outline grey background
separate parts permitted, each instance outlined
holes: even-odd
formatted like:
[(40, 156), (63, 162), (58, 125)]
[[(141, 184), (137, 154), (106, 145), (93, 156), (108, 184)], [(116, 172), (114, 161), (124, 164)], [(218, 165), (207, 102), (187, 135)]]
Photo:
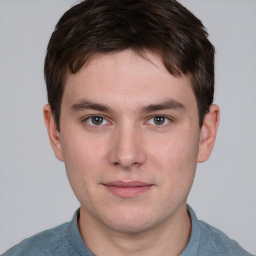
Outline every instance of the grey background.
[[(0, 0), (0, 189), (0, 253), (21, 240), (38, 232), (70, 220), (79, 205), (71, 190), (66, 177), (63, 163), (56, 160), (49, 144), (41, 110), (46, 102), (46, 92), (43, 77), (43, 61), (48, 40), (58, 19), (76, 1), (68, 0)], [(215, 102), (221, 107), (221, 122), (215, 148), (209, 161), (199, 165), (194, 185), (188, 201), (200, 218), (217, 227), (236, 240), (251, 253), (256, 254), (256, 142), (256, 96), (256, 0), (182, 0), (181, 2), (199, 17), (205, 25), (216, 48), (216, 89)]]

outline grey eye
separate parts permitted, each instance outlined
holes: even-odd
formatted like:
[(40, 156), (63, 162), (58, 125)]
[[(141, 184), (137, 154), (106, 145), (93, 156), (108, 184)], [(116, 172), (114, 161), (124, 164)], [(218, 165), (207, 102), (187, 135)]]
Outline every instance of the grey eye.
[(103, 123), (103, 117), (99, 116), (93, 116), (92, 119), (92, 123), (95, 125), (99, 125)]
[(161, 115), (157, 116), (154, 116), (150, 118), (147, 122), (148, 124), (158, 126), (162, 126), (167, 124), (171, 121), (168, 117), (164, 116), (160, 116)]
[(91, 125), (95, 126), (99, 126), (103, 124), (106, 124), (107, 123), (104, 117), (96, 115), (95, 116), (91, 116), (86, 119), (87, 122)]
[(165, 124), (166, 118), (167, 117), (161, 116), (156, 116), (153, 118), (154, 124), (158, 125), (162, 125)]

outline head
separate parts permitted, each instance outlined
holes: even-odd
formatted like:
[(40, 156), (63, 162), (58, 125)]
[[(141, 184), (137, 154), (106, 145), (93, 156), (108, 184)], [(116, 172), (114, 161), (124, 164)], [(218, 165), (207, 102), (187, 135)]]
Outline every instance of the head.
[(213, 101), (214, 87), (214, 48), (207, 38), (207, 33), (200, 20), (175, 0), (161, 0), (157, 1), (149, 0), (127, 0), (129, 1), (115, 0), (111, 1), (103, 0), (96, 1), (92, 0), (83, 1), (66, 12), (59, 21), (53, 33), (48, 46), (45, 62), (45, 78), (47, 86), (48, 96), (48, 100), (55, 118), (58, 129), (59, 128), (62, 97), (65, 87), (65, 79), (68, 73), (75, 74), (85, 65), (89, 63), (90, 59), (97, 54), (104, 54), (122, 51), (126, 49), (130, 49), (142, 55), (147, 51), (153, 52), (159, 56), (168, 72), (177, 77), (183, 74), (190, 77), (193, 91), (197, 101), (199, 120), (199, 125), (201, 128), (205, 115)]
[(218, 108), (212, 104), (214, 81), (214, 49), (208, 39), (202, 23), (193, 15), (176, 1), (170, 0), (97, 0), (87, 0), (71, 8), (59, 21), (49, 43), (45, 64), (45, 75), (48, 92), (49, 103), (44, 110), (45, 118), (51, 143), (57, 158), (65, 163), (68, 177), (75, 194), (81, 203), (80, 220), (90, 220), (98, 229), (103, 226), (119, 232), (143, 232), (171, 220), (176, 223), (183, 223), (181, 211), (186, 212), (186, 199), (191, 188), (196, 168), (197, 162), (205, 161), (209, 156), (214, 143), (218, 122)]

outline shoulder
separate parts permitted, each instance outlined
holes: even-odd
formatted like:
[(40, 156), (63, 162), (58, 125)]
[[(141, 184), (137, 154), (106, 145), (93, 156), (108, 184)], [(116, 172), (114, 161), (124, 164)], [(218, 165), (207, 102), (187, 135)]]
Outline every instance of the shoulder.
[(244, 250), (236, 241), (229, 238), (228, 236), (218, 229), (204, 222), (199, 220), (198, 223), (199, 226), (201, 231), (200, 234), (200, 238), (199, 251), (201, 251), (204, 253), (208, 253), (211, 251), (215, 253), (215, 255), (236, 256), (251, 256), (253, 255), (249, 253)]
[[(55, 255), (55, 252), (60, 250), (64, 250), (65, 249), (65, 245), (67, 245), (68, 241), (66, 233), (68, 226), (69, 223), (65, 223), (61, 225), (51, 229), (44, 231), (24, 240), (20, 243), (16, 245), (4, 253), (2, 256), (35, 256)], [(65, 253), (61, 254), (59, 251), (58, 255), (66, 255)]]
[(253, 256), (253, 255), (245, 251), (236, 241), (229, 238), (228, 236), (218, 229), (204, 222), (205, 221), (198, 220), (196, 215), (192, 208), (188, 204), (187, 206), (188, 212), (191, 218), (192, 222), (192, 227), (190, 239), (185, 249), (182, 254), (182, 256), (206, 256), (204, 255), (211, 256)]

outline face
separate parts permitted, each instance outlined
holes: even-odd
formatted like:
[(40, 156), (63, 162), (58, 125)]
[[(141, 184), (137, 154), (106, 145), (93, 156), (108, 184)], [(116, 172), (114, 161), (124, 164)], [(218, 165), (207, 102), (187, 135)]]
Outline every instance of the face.
[[(52, 126), (52, 143), (56, 156), (65, 163), (68, 178), (76, 196), (81, 204), (81, 213), (86, 219), (112, 230), (128, 233), (133, 232), (142, 232), (157, 226), (166, 221), (170, 220), (180, 211), (186, 209), (186, 199), (191, 188), (195, 173), (197, 162), (201, 155), (202, 131), (199, 126), (199, 120), (196, 100), (192, 90), (190, 80), (187, 76), (173, 77), (164, 67), (158, 56), (148, 52), (143, 57), (129, 50), (107, 55), (96, 55), (89, 63), (76, 74), (68, 74), (62, 101), (60, 123), (60, 133)], [(48, 111), (49, 120), (52, 118)]]

